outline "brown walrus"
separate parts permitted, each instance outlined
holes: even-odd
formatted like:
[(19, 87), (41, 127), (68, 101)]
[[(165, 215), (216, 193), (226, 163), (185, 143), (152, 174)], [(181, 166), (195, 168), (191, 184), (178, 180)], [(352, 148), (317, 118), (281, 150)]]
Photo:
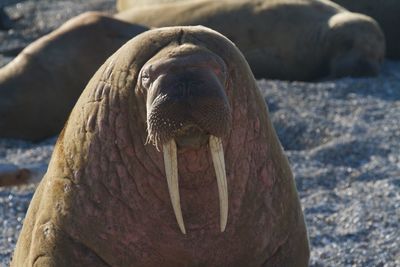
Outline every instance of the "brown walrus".
[(70, 20), (53, 32), (39, 39), (24, 49), (12, 62), (0, 69), (0, 137), (7, 137), (27, 139), (36, 141), (59, 133), (63, 126), (72, 108), (88, 81), (105, 60), (123, 44), (139, 33), (148, 29), (143, 26), (134, 25), (94, 12), (87, 12)]
[(269, 118), (267, 108), (248, 65), (239, 51), (227, 38), (204, 26), (157, 28), (142, 34), (127, 43), (105, 62), (90, 81), (75, 106), (58, 140), (47, 172), (32, 200), (15, 250), (11, 266), (164, 266), (248, 266), (308, 266), (309, 250), (306, 228), (291, 170)]
[(384, 57), (385, 43), (383, 34), (377, 23), (371, 18), (364, 15), (349, 12), (337, 5), (328, 1), (306, 0), (277, 0), (273, 1), (261, 0), (236, 1), (228, 0), (199, 0), (171, 3), (153, 4), (159, 2), (155, 0), (146, 6), (138, 6), (116, 15), (117, 18), (133, 23), (154, 27), (181, 25), (203, 25), (219, 31), (234, 42), (244, 54), (250, 65), (256, 77), (291, 80), (312, 80), (323, 77), (360, 76), (377, 75)]
[(391, 59), (400, 59), (400, 0), (383, 0), (379, 1), (375, 0), (331, 0), (337, 3), (351, 11), (360, 13), (365, 14), (373, 18), (378, 22), (382, 29), (385, 35), (386, 39), (386, 56)]

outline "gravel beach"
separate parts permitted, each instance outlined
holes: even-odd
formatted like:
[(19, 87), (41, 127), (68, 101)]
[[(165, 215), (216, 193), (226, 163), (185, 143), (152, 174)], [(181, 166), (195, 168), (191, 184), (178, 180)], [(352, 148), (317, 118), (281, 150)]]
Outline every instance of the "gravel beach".
[[(307, 222), (311, 246), (311, 257), (310, 266), (334, 266), (391, 267), (400, 266), (400, 62), (386, 61), (381, 75), (375, 78), (352, 79), (348, 78), (312, 83), (259, 80), (258, 84), (269, 107), (272, 120), (291, 163)], [(57, 27), (67, 19), (88, 10), (100, 10), (110, 13), (114, 12), (114, 0), (88, 0), (60, 1), (52, 0), (12, 1), (4, 0), (10, 4), (4, 9), (14, 21), (14, 28), (8, 31), (0, 31), (0, 66), (5, 65), (26, 45)], [(26, 211), (35, 188), (34, 184), (18, 187), (0, 188), (0, 266), (7, 266), (18, 236)], [(0, 169), (23, 167), (31, 169), (39, 175), (45, 171), (56, 139), (56, 137), (38, 143), (0, 139)]]

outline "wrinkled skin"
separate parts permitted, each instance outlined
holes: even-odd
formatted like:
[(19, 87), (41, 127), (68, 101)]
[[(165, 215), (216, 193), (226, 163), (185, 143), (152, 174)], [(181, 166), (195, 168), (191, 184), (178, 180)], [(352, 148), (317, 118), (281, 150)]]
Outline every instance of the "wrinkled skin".
[(360, 13), (365, 14), (371, 17), (377, 21), (382, 29), (386, 38), (386, 56), (391, 59), (400, 59), (400, 15), (400, 1), (396, 0), (383, 0), (379, 1), (375, 0), (331, 0), (351, 11)]
[(87, 12), (68, 21), (58, 29), (34, 42), (24, 49), (12, 62), (0, 69), (0, 137), (18, 138), (36, 141), (59, 133), (79, 96), (89, 80), (105, 60), (123, 44), (138, 34), (146, 30), (145, 27), (129, 24), (95, 12)]
[[(200, 26), (161, 28), (143, 33), (126, 44), (106, 61), (91, 80), (79, 99), (57, 143), (47, 172), (32, 200), (15, 250), (11, 266), (225, 266), (308, 266), (309, 250), (306, 228), (292, 173), (268, 116), (268, 112), (249, 67), (238, 49), (226, 37)], [(183, 235), (178, 226), (172, 209), (165, 176), (162, 153), (152, 144), (144, 145), (147, 139), (148, 115), (158, 104), (155, 100), (161, 91), (166, 94), (167, 105), (173, 105), (174, 101), (191, 95), (194, 104), (206, 98), (220, 108), (226, 108), (232, 123), (226, 123), (222, 134), (229, 194), (229, 214), (226, 228), (222, 233), (219, 224), (219, 210), (217, 186), (208, 146), (192, 139), (189, 143), (197, 146), (178, 145), (179, 181), (182, 209), (187, 233)], [(187, 69), (186, 85), (195, 84), (182, 91), (173, 85)], [(205, 131), (196, 133), (200, 136), (214, 130), (214, 125), (209, 130), (197, 125)], [(163, 113), (159, 117), (173, 119), (174, 114)], [(183, 137), (191, 136), (191, 131), (184, 131)], [(171, 137), (179, 139), (179, 134), (174, 133)], [(175, 112), (183, 112), (178, 108)]]
[(383, 34), (377, 23), (372, 18), (359, 14), (350, 12), (331, 2), (322, 0), (258, 0), (236, 1), (226, 0), (216, 1), (210, 0), (174, 1), (156, 0), (148, 1), (147, 5), (141, 1), (135, 6), (135, 0), (127, 0), (125, 5), (131, 8), (114, 16), (128, 22), (154, 27), (185, 25), (203, 25), (218, 31), (234, 42), (243, 53), (249, 63), (254, 74), (258, 78), (267, 78), (289, 80), (313, 80), (326, 77), (333, 78), (347, 76), (369, 76), (378, 74), (385, 52), (385, 42)]

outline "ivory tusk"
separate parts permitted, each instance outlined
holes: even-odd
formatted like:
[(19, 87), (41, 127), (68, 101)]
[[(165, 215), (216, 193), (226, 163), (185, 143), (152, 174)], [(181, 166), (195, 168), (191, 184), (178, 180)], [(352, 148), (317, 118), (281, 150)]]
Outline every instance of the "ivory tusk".
[(185, 226), (184, 224), (180, 202), (179, 188), (178, 177), (177, 151), (176, 143), (174, 139), (172, 139), (164, 144), (163, 145), (163, 152), (165, 169), (168, 186), (171, 201), (177, 222), (182, 233), (186, 234)]
[(216, 137), (211, 135), (209, 139), (209, 144), (213, 162), (217, 180), (219, 194), (220, 210), (220, 228), (221, 232), (224, 232), (227, 223), (228, 211), (228, 194), (226, 174), (225, 166), (224, 153), (221, 138)]

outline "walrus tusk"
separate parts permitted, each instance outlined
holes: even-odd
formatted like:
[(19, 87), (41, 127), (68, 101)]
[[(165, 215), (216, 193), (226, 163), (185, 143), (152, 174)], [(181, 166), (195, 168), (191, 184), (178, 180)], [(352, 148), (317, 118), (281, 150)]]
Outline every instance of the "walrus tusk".
[(209, 144), (217, 180), (219, 194), (220, 210), (220, 226), (221, 232), (224, 232), (227, 223), (228, 211), (228, 198), (227, 181), (226, 176), (224, 154), (221, 138), (216, 137), (211, 135), (209, 139)]
[(179, 188), (178, 181), (178, 176), (177, 153), (176, 140), (172, 139), (164, 144), (163, 145), (163, 152), (165, 169), (168, 186), (171, 201), (175, 215), (177, 221), (180, 229), (183, 234), (186, 234), (186, 232), (182, 215), (181, 207), (180, 202)]
[[(166, 175), (170, 197), (177, 222), (182, 233), (186, 234), (180, 203), (180, 199), (178, 177), (177, 150), (175, 139), (172, 139), (164, 144), (163, 145), (164, 162)], [(209, 139), (209, 144), (212, 158), (216, 175), (219, 194), (220, 210), (220, 228), (221, 232), (224, 232), (226, 227), (228, 214), (228, 198), (227, 181), (226, 176), (224, 155), (221, 138), (216, 137), (211, 135)]]

